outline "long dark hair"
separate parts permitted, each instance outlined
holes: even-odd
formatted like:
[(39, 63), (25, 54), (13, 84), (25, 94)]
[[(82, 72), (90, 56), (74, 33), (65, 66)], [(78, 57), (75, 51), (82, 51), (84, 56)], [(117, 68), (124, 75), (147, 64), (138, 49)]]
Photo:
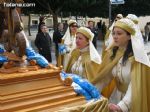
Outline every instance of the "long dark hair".
[[(128, 42), (128, 44), (123, 56), (122, 63), (123, 66), (124, 64), (125, 66), (126, 62), (130, 56), (133, 56), (133, 50), (131, 40), (131, 38)], [(114, 46), (112, 50), (113, 53), (110, 58), (113, 60), (115, 58), (117, 51), (119, 47), (115, 46)], [(131, 34), (127, 32), (128, 36), (129, 35)]]

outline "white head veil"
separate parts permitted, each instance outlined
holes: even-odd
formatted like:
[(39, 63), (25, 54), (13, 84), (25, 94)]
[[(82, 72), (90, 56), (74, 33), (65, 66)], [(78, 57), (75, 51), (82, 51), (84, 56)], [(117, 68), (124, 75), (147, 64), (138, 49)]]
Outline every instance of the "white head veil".
[(126, 18), (130, 19), (131, 20), (136, 24), (138, 24), (139, 21), (137, 16), (133, 14), (128, 14)]
[(78, 24), (77, 23), (75, 20), (69, 20), (68, 23), (68, 27), (66, 32), (62, 39), (63, 40), (65, 45), (69, 46), (69, 48), (71, 52), (70, 52), (71, 54), (72, 50), (76, 48), (76, 42), (75, 44), (76, 35), (73, 35), (71, 36), (69, 25), (73, 24), (74, 23)]
[[(70, 35), (71, 37), (69, 26), (68, 27), (65, 34), (62, 39), (64, 40), (64, 44), (68, 45), (70, 42)], [(74, 23), (78, 24), (77, 23), (75, 20), (69, 20), (68, 23), (68, 25), (70, 25)]]
[(137, 37), (136, 33), (138, 33), (137, 27), (135, 25), (130, 19), (124, 18), (126, 19), (121, 19), (116, 22), (114, 26), (115, 27), (119, 27), (125, 30), (131, 34), (131, 40), (134, 56), (136, 61), (141, 63), (150, 67), (150, 61), (148, 56), (146, 52), (143, 44), (139, 38)]
[(142, 41), (142, 42), (144, 46), (144, 42), (142, 34), (140, 30), (140, 28), (138, 24), (139, 22), (139, 20), (137, 16), (133, 14), (128, 14), (126, 18), (127, 18), (133, 21), (134, 22), (136, 27), (137, 27), (136, 30), (137, 30), (135, 35)]
[(98, 64), (100, 64), (102, 60), (101, 61), (101, 56), (99, 55), (92, 42), (92, 41), (94, 37), (94, 35), (91, 31), (91, 30), (85, 27), (80, 27), (77, 31), (77, 33), (81, 33), (86, 36), (89, 40), (89, 45), (90, 55), (90, 59), (94, 62)]

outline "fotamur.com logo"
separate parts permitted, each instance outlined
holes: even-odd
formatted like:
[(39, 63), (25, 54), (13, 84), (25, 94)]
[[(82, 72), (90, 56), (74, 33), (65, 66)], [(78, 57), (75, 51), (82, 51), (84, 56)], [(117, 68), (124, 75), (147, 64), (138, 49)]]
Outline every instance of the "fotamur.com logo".
[(21, 7), (19, 8), (24, 7), (35, 7), (35, 3), (10, 3), (12, 2), (9, 3), (3, 2), (3, 6), (8, 8), (11, 7)]

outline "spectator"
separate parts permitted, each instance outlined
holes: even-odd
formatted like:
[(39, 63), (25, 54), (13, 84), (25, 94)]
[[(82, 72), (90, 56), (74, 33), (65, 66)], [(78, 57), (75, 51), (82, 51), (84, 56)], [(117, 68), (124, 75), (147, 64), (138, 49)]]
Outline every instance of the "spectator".
[(90, 29), (93, 34), (94, 32), (94, 36), (93, 41), (92, 41), (96, 49), (97, 47), (97, 29), (94, 27), (95, 23), (92, 19), (88, 21), (88, 27), (86, 27)]
[(102, 26), (102, 20), (100, 20), (97, 24), (98, 31), (99, 30), (101, 30)]
[(64, 23), (64, 32), (66, 32), (66, 31), (68, 27), (67, 19)]
[(102, 20), (101, 20), (97, 23), (98, 35), (98, 39), (102, 39)]
[(51, 44), (52, 44), (50, 35), (49, 34), (48, 32), (47, 34), (47, 28), (45, 24), (42, 24), (41, 27), (41, 31), (43, 32), (40, 32), (36, 35), (35, 44), (38, 49), (39, 53), (40, 54), (44, 56), (49, 62), (52, 62), (51, 53)]
[(53, 41), (55, 44), (55, 50), (56, 60), (58, 57), (58, 52), (59, 54), (58, 49), (58, 44), (60, 44), (62, 40), (62, 38), (64, 35), (64, 28), (63, 30), (64, 26), (63, 23), (58, 23), (58, 27), (56, 31), (54, 31), (53, 36)]
[(45, 26), (44, 17), (42, 15), (39, 19), (40, 23), (39, 21), (38, 29), (38, 33), (42, 32), (41, 29), (41, 25), (43, 25), (44, 24)]
[(105, 22), (103, 22), (102, 25), (102, 39), (103, 41), (106, 34), (107, 26), (106, 27)]
[(150, 41), (150, 22), (148, 22), (149, 33), (148, 36), (148, 41)]

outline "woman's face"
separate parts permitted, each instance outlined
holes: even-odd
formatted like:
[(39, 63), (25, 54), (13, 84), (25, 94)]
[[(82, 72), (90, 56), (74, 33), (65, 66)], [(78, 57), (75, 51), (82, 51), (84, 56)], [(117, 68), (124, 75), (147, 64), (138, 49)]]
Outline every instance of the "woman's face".
[(76, 38), (76, 44), (77, 48), (82, 49), (89, 45), (89, 41), (88, 40), (83, 34), (79, 33), (77, 33)]
[(63, 25), (61, 22), (58, 27), (59, 30), (62, 31), (64, 26)]
[(114, 27), (112, 34), (115, 46), (122, 47), (126, 48), (129, 40), (131, 39), (130, 35), (124, 30), (118, 27)]
[(47, 26), (43, 26), (41, 29), (42, 32), (45, 33), (48, 31)]
[(75, 23), (71, 25), (70, 27), (70, 31), (73, 35), (74, 34), (77, 32), (77, 27), (78, 27), (76, 23)]
[(88, 24), (89, 27), (92, 28), (94, 27), (94, 22), (93, 21), (89, 21)]

